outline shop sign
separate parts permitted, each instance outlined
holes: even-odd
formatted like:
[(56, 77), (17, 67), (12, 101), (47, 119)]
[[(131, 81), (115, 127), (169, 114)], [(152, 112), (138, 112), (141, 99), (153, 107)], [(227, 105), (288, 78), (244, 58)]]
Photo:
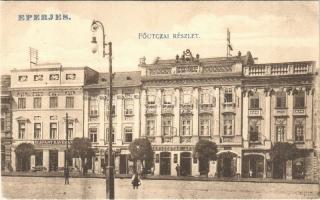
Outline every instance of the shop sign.
[(153, 146), (153, 150), (156, 151), (193, 151), (194, 147), (190, 146)]
[[(35, 139), (34, 144), (51, 145), (65, 145), (67, 144), (66, 140), (36, 140)], [(70, 140), (69, 139), (68, 144), (72, 144), (72, 141)]]

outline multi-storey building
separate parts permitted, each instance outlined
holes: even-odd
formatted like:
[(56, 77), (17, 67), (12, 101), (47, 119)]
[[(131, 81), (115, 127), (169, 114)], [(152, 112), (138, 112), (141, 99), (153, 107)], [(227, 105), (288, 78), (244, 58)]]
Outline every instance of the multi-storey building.
[[(112, 121), (113, 126), (112, 131), (113, 150), (115, 153), (115, 173), (120, 174), (128, 174), (130, 171), (133, 164), (129, 159), (129, 155), (128, 146), (135, 138), (139, 138), (140, 132), (140, 87), (141, 83), (140, 78), (140, 72), (118, 72), (114, 74), (113, 83), (113, 104), (111, 112), (113, 117)], [(104, 73), (100, 73), (98, 83), (85, 86), (84, 110), (85, 122), (84, 127), (85, 133), (90, 139), (96, 151), (95, 160), (93, 164), (94, 171), (98, 173), (102, 172), (106, 163), (108, 142), (109, 126), (109, 87), (109, 74)]]
[[(25, 171), (34, 166), (43, 166), (48, 170), (56, 170), (60, 167), (64, 167), (64, 154), (66, 147), (66, 129), (68, 129), (68, 136), (70, 140), (75, 137), (83, 137), (85, 132), (83, 130), (84, 114), (83, 85), (94, 83), (97, 79), (99, 74), (87, 67), (63, 67), (59, 64), (46, 64), (42, 65), (38, 65), (31, 69), (11, 70), (12, 120), (13, 147), (11, 155), (13, 169), (17, 171)], [(36, 151), (30, 158), (23, 157), (16, 154), (15, 149), (22, 143), (29, 143), (33, 144)], [(68, 125), (66, 125), (66, 113), (68, 113)], [(72, 160), (69, 160), (70, 164)]]
[(11, 138), (12, 140), (11, 131), (11, 105), (10, 103), (11, 97), (9, 89), (10, 87), (10, 75), (2, 75), (1, 78), (1, 170), (10, 170), (11, 168)]
[[(244, 177), (302, 178), (311, 179), (316, 178), (317, 164), (314, 142), (317, 137), (312, 124), (314, 120), (314, 102), (313, 98), (314, 92), (313, 81), (315, 74), (315, 63), (310, 61), (304, 62), (273, 63), (267, 64), (255, 64), (250, 52), (242, 57), (240, 51), (237, 57), (202, 58), (198, 55), (194, 56), (188, 49), (181, 56), (177, 55), (176, 59), (166, 60), (157, 59), (151, 64), (145, 64), (145, 57), (139, 62), (142, 74), (141, 109), (141, 137), (146, 137), (151, 140), (156, 154), (155, 165), (155, 174), (166, 175), (176, 175), (175, 165), (180, 164), (182, 175), (196, 175), (202, 172), (205, 164), (192, 157), (192, 152), (196, 143), (200, 139), (208, 139), (218, 144), (218, 160), (210, 163), (210, 174), (220, 177), (232, 177), (238, 174)], [(300, 150), (300, 158), (284, 163), (272, 163), (270, 157), (271, 146), (277, 142), (285, 142), (294, 143)]]

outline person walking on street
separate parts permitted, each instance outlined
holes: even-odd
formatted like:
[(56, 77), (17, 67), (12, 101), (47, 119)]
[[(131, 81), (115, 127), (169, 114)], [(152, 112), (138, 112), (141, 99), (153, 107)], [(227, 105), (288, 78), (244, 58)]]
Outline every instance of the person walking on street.
[(65, 170), (65, 184), (69, 184), (69, 171), (66, 167)]
[(141, 182), (138, 176), (138, 174), (136, 171), (132, 178), (132, 181), (133, 189), (138, 189), (138, 188), (141, 184)]
[(180, 167), (178, 163), (176, 166), (177, 177), (178, 176), (180, 176)]

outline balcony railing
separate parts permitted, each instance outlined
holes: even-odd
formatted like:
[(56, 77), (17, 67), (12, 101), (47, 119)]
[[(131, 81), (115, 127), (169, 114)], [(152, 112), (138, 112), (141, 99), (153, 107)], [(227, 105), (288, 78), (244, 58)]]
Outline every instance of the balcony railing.
[(180, 143), (190, 143), (191, 141), (192, 136), (180, 136)]
[(153, 104), (149, 105), (146, 105), (146, 114), (155, 114), (156, 112), (157, 105)]
[(191, 104), (181, 104), (180, 107), (180, 113), (183, 114), (191, 114), (192, 113), (193, 105)]
[(244, 75), (247, 76), (270, 76), (287, 75), (304, 74), (313, 73), (314, 62), (308, 61), (306, 62), (301, 62), (281, 63), (261, 64), (257, 64), (252, 66), (248, 66), (244, 68)]
[(305, 109), (304, 108), (302, 109), (298, 108), (300, 109), (293, 109), (293, 114), (296, 115), (305, 115), (306, 113), (305, 114)]
[(173, 111), (174, 105), (170, 104), (163, 104), (162, 107), (162, 113), (164, 114), (169, 113), (173, 113)]
[(279, 116), (286, 116), (287, 114), (287, 108), (275, 108), (274, 111), (274, 115)]
[(162, 136), (162, 143), (172, 143), (173, 141), (173, 136)]
[(235, 112), (235, 107), (236, 107), (235, 103), (231, 102), (226, 102), (228, 103), (223, 103), (223, 112)]
[(248, 110), (248, 114), (250, 117), (254, 117), (261, 116), (261, 109), (250, 109)]
[(199, 107), (199, 112), (202, 113), (212, 113), (213, 109), (213, 105), (211, 104), (200, 104)]

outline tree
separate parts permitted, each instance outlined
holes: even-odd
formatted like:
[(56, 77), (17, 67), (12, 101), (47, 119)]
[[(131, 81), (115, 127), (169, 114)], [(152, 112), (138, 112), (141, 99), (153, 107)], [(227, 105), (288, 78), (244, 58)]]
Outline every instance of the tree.
[[(153, 161), (153, 157), (154, 153), (150, 142), (148, 139), (142, 138), (138, 138), (140, 139), (135, 139), (134, 141), (130, 143), (129, 147), (130, 155), (131, 158), (134, 162), (136, 167), (136, 162), (139, 161), (141, 162), (143, 169), (145, 169), (145, 165), (148, 161), (148, 163), (152, 163)], [(134, 167), (134, 173), (136, 169)]]
[(87, 162), (86, 164), (85, 160), (91, 158), (94, 154), (92, 147), (91, 142), (88, 138), (74, 138), (71, 147), (72, 155), (77, 158), (80, 157), (81, 159), (82, 169), (83, 174), (87, 173), (86, 172), (87, 166)]
[(34, 145), (30, 143), (20, 143), (15, 150), (16, 153), (18, 158), (19, 158), (20, 164), (20, 170), (28, 170), (30, 166), (29, 161), (30, 163), (30, 157), (33, 153), (34, 155)]
[(272, 146), (270, 155), (272, 161), (278, 160), (276, 161), (283, 161), (292, 160), (298, 157), (299, 157), (299, 151), (295, 145), (287, 142), (283, 142), (281, 143), (279, 142)]
[(199, 169), (200, 171), (200, 175), (204, 174), (207, 175), (208, 175), (209, 171), (209, 161), (213, 160), (211, 161), (217, 160), (217, 155), (218, 149), (217, 151), (217, 146), (214, 142), (207, 140), (199, 140), (196, 145), (194, 151), (194, 157), (199, 159), (200, 165), (203, 166)]

